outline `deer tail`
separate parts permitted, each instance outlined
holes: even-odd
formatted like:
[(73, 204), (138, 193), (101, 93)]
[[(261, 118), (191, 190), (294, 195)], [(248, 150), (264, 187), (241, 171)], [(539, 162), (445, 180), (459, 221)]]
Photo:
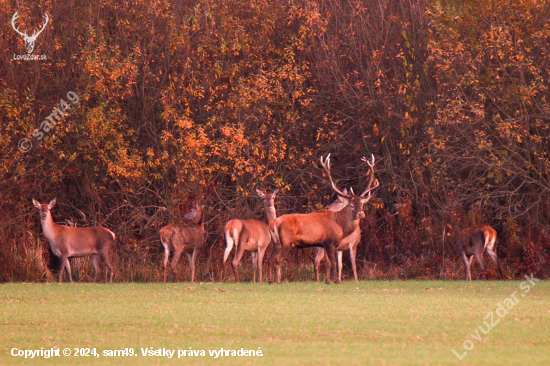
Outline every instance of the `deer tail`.
[(167, 240), (167, 233), (165, 229), (164, 231), (164, 228), (160, 230), (160, 238), (163, 245), (166, 246)]
[(226, 247), (224, 252), (223, 263), (225, 264), (234, 245), (238, 245), (241, 228), (240, 228), (236, 225), (227, 225), (224, 231), (226, 242)]
[(492, 235), (494, 234), (490, 231), (488, 230), (484, 232), (485, 236), (485, 247), (489, 246), (491, 249), (494, 245), (495, 240), (496, 242), (496, 235)]
[(106, 229), (112, 236), (114, 242), (116, 239), (116, 237), (115, 233), (108, 229)]

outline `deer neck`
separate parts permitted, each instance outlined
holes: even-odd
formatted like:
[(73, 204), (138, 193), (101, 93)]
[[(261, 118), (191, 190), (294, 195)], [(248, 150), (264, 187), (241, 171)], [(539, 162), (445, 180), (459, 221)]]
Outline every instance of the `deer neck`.
[(334, 217), (335, 215), (337, 223), (342, 227), (344, 234), (344, 238), (354, 232), (359, 223), (359, 219), (354, 219), (352, 210), (349, 205), (348, 205), (341, 210), (334, 212)]
[(275, 207), (273, 206), (270, 207), (264, 206), (264, 218), (267, 224), (269, 225), (269, 223), (277, 218), (276, 211)]
[(53, 220), (50, 212), (49, 211), (46, 217), (47, 218), (44, 218), (40, 217), (44, 235), (50, 242), (54, 240), (57, 234), (58, 228), (59, 225), (55, 224)]

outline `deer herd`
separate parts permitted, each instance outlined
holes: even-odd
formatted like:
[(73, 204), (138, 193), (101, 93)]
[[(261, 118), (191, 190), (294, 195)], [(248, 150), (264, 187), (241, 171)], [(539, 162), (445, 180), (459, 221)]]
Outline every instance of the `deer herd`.
[[(369, 165), (369, 177), (367, 186), (359, 196), (350, 189), (339, 190), (332, 178), (330, 171), (330, 153), (320, 163), (338, 199), (324, 209), (305, 214), (293, 213), (277, 217), (275, 203), (279, 188), (268, 194), (256, 189), (257, 194), (263, 201), (264, 215), (262, 219), (234, 219), (227, 222), (223, 231), (225, 246), (222, 271), (231, 252), (235, 248), (232, 266), (236, 282), (239, 282), (238, 265), (245, 251), (251, 253), (253, 268), (253, 281), (256, 282), (256, 270), (261, 283), (263, 278), (263, 261), (267, 248), (272, 244), (271, 252), (267, 261), (268, 267), (269, 283), (273, 283), (273, 267), (275, 266), (278, 284), (282, 279), (281, 266), (291, 248), (315, 248), (314, 264), (316, 281), (319, 281), (319, 269), (322, 259), (326, 257), (326, 283), (330, 284), (332, 277), (337, 284), (342, 281), (342, 252), (349, 250), (354, 279), (358, 281), (356, 265), (356, 250), (361, 238), (360, 219), (366, 217), (362, 207), (372, 198), (371, 194), (379, 185), (378, 180), (374, 179), (374, 156), (369, 160), (362, 158)], [(107, 265), (109, 282), (113, 279), (113, 265), (110, 259), (110, 252), (116, 237), (113, 232), (101, 226), (79, 228), (56, 224), (52, 219), (51, 210), (57, 203), (55, 198), (48, 204), (43, 204), (33, 199), (33, 204), (38, 210), (44, 235), (49, 243), (53, 254), (60, 259), (59, 282), (63, 281), (63, 273), (65, 269), (72, 283), (69, 257), (90, 257), (94, 267), (93, 283), (97, 281), (103, 261)], [(206, 246), (204, 222), (204, 205), (198, 205), (183, 217), (191, 222), (184, 224), (171, 224), (160, 229), (160, 240), (164, 248), (164, 282), (166, 282), (166, 270), (171, 252), (172, 258), (170, 265), (174, 278), (178, 282), (177, 263), (183, 252), (188, 258), (192, 282), (195, 282), (196, 260), (199, 252)], [(463, 229), (457, 236), (456, 241), (458, 252), (464, 262), (466, 270), (466, 280), (471, 280), (471, 265), (474, 257), (481, 267), (480, 280), (486, 269), (481, 255), (486, 250), (499, 272), (501, 280), (503, 276), (495, 251), (496, 231), (486, 224)]]

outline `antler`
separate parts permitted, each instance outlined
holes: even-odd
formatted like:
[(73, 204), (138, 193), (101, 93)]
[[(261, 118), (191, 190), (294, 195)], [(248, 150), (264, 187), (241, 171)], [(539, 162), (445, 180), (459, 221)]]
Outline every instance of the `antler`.
[(373, 154), (371, 154), (371, 161), (369, 161), (364, 157), (363, 156), (361, 160), (365, 162), (369, 165), (370, 169), (370, 174), (369, 181), (367, 187), (360, 196), (360, 197), (364, 197), (368, 192), (370, 196), (370, 191), (371, 191), (377, 188), (379, 184), (378, 180), (374, 180), (374, 186), (371, 185), (373, 185), (374, 175), (374, 169), (375, 159)]
[(331, 176), (330, 171), (330, 152), (325, 159), (323, 162), (323, 157), (320, 158), (320, 162), (329, 180), (334, 191), (339, 195), (346, 198), (351, 199), (355, 196), (353, 196), (347, 195), (349, 194), (343, 192), (337, 188)]
[(35, 31), (31, 37), (32, 38), (36, 39), (42, 32), (45, 28), (48, 23), (49, 19), (48, 15), (47, 14), (43, 17), (45, 18), (45, 22), (40, 31)]
[(25, 33), (20, 32), (18, 28), (16, 26), (15, 21), (19, 18), (18, 11), (15, 11), (17, 12), (13, 15), (12, 20), (11, 22), (12, 26), (16, 32), (22, 36), (27, 37), (28, 37), (25, 30)]
[[(329, 180), (334, 191), (339, 195), (346, 198), (351, 199), (356, 197), (354, 191), (353, 193), (353, 188), (350, 188), (351, 195), (348, 195), (347, 192), (343, 192), (337, 188), (331, 176), (330, 171), (330, 152), (324, 160), (321, 156), (320, 162)], [(370, 192), (375, 189), (379, 186), (378, 180), (374, 180), (374, 168), (375, 160), (374, 155), (371, 155), (371, 161), (369, 161), (364, 157), (361, 159), (369, 165), (370, 169), (370, 174), (369, 181), (367, 187), (361, 194), (359, 197), (364, 197), (366, 195), (370, 196)]]

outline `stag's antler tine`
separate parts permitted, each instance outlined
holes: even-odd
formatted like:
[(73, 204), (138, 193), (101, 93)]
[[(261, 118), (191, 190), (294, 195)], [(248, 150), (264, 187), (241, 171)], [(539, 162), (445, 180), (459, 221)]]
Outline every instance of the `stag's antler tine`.
[(354, 197), (345, 193), (338, 189), (333, 180), (330, 173), (330, 152), (325, 159), (325, 162), (321, 156), (320, 162), (330, 182), (333, 189), (337, 194), (341, 196), (350, 199)]
[[(364, 198), (365, 194), (366, 194), (375, 189), (378, 187), (378, 180), (374, 181), (374, 173), (374, 169), (375, 159), (373, 154), (371, 154), (371, 161), (369, 161), (364, 157), (361, 159), (364, 161), (369, 165), (370, 169), (369, 168), (370, 174), (369, 181), (367, 187), (364, 192), (359, 196)], [(373, 187), (373, 182), (374, 182), (374, 186)]]
[(323, 156), (321, 156), (320, 160), (321, 162), (321, 164), (326, 170), (327, 166), (329, 170), (330, 168), (330, 154), (331, 156), (330, 152), (326, 157), (324, 161), (323, 160)]
[(371, 161), (369, 161), (364, 157), (361, 158), (362, 161), (367, 163), (371, 168), (372, 166), (373, 168), (375, 159), (373, 154), (371, 154)]

